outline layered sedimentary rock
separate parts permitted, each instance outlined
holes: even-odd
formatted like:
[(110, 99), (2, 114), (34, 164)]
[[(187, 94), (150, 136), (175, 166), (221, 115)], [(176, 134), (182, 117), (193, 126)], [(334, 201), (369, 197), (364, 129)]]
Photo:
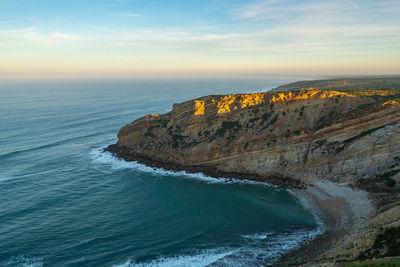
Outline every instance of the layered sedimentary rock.
[(208, 96), (174, 105), (172, 111), (163, 115), (155, 114), (141, 118), (122, 128), (118, 135), (118, 142), (106, 148), (117, 156), (129, 161), (135, 160), (153, 166), (192, 171), (202, 171), (210, 175), (254, 179), (292, 186), (301, 187), (311, 181), (326, 180), (343, 183), (369, 191), (379, 210), (370, 218), (364, 218), (364, 224), (354, 221), (351, 229), (337, 231), (332, 229), (333, 243), (328, 242), (323, 246), (310, 259), (303, 255), (296, 255), (286, 263), (296, 265), (300, 263), (310, 266), (330, 266), (345, 265), (351, 261), (398, 256), (399, 252), (400, 219), (399, 215), (400, 187), (400, 89), (384, 90), (314, 90), (308, 89), (299, 91), (271, 92), (255, 94), (220, 95)]
[(310, 90), (286, 92), (271, 92), (255, 94), (220, 95), (208, 96), (173, 105), (172, 111), (165, 114), (148, 115), (125, 126), (119, 131), (117, 144), (109, 146), (108, 150), (127, 160), (135, 160), (154, 166), (193, 171), (203, 171), (210, 174), (243, 177), (262, 180), (280, 184), (305, 182), (309, 179), (327, 179), (340, 182), (360, 181), (397, 170), (400, 164), (400, 115), (399, 90), (336, 91), (328, 90)]
[(392, 207), (379, 211), (377, 215), (372, 218), (366, 224), (352, 232), (348, 233), (343, 239), (330, 249), (322, 254), (317, 260), (324, 261), (332, 261), (336, 262), (341, 261), (348, 261), (363, 260), (373, 258), (393, 257), (400, 256), (400, 200), (393, 203)]

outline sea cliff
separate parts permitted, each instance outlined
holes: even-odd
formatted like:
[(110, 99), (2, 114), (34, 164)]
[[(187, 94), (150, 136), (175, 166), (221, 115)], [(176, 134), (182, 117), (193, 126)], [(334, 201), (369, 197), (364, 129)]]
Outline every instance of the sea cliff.
[[(375, 207), (374, 211), (364, 216), (362, 223), (354, 220), (352, 224), (338, 230), (336, 226), (330, 229), (330, 245), (317, 255), (304, 253), (300, 258), (297, 253), (286, 259), (285, 264), (336, 264), (376, 257), (399, 256), (400, 215), (398, 203), (400, 156), (400, 89), (350, 90), (315, 90), (309, 88), (282, 92), (277, 91), (253, 94), (217, 95), (207, 96), (173, 105), (172, 112), (145, 116), (123, 127), (118, 134), (118, 142), (105, 149), (128, 161), (138, 161), (151, 166), (205, 173), (211, 175), (259, 180), (306, 191), (322, 182), (337, 184), (353, 190), (366, 190)], [(399, 236), (397, 240), (387, 241), (388, 232)], [(349, 209), (349, 217), (353, 216), (356, 211)], [(324, 192), (329, 195), (329, 187)], [(336, 246), (341, 239), (341, 247)], [(339, 213), (342, 207), (338, 204)], [(310, 197), (316, 196), (315, 191)]]
[(400, 159), (400, 104), (397, 100), (398, 91), (380, 90), (351, 92), (331, 91), (307, 91), (217, 96), (208, 96), (174, 105), (172, 111), (163, 115), (156, 114), (143, 117), (124, 127), (119, 131), (117, 144), (109, 147), (116, 155), (127, 160), (137, 160), (151, 165), (177, 169), (202, 170), (208, 173), (221, 175), (228, 174), (244, 175), (279, 184), (285, 184), (288, 179), (294, 183), (305, 183), (312, 178), (348, 182), (367, 179), (391, 170), (391, 166), (397, 166)]

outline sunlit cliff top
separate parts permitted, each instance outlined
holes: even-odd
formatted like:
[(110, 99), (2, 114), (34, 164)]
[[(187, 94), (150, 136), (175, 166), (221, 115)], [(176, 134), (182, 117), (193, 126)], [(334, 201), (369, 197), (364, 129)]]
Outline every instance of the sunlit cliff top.
[(400, 76), (369, 76), (365, 77), (357, 77), (337, 78), (318, 80), (312, 80), (300, 81), (279, 86), (271, 91), (280, 92), (298, 90), (355, 90), (395, 88), (400, 88)]
[(217, 108), (217, 114), (223, 114), (230, 113), (235, 110), (247, 108), (264, 103), (289, 102), (298, 100), (317, 99), (321, 99), (337, 97), (349, 97), (394, 94), (393, 90), (368, 90), (346, 91), (322, 90), (302, 90), (304, 91), (282, 92), (272, 92), (248, 94), (234, 94), (222, 96), (216, 96), (211, 99), (202, 98), (194, 101), (194, 114), (197, 116), (205, 115), (206, 111), (208, 107), (213, 109)]

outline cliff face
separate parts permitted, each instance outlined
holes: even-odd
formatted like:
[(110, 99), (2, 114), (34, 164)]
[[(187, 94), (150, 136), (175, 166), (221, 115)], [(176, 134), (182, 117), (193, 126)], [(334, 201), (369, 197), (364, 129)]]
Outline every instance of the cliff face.
[(119, 131), (117, 144), (110, 146), (108, 150), (127, 160), (135, 160), (155, 166), (160, 166), (174, 169), (201, 170), (209, 174), (222, 175), (244, 176), (280, 184), (284, 184), (287, 180), (305, 182), (309, 179), (327, 179), (340, 182), (361, 181), (399, 169), (400, 163), (400, 90), (339, 91), (312, 90), (291, 92), (208, 96), (174, 105), (171, 112), (160, 115), (148, 115), (125, 126)]
[[(386, 90), (351, 90), (343, 91), (306, 89), (302, 91), (274, 92), (255, 94), (224, 95), (208, 96), (174, 105), (171, 113), (148, 115), (125, 126), (119, 131), (117, 144), (109, 146), (107, 150), (128, 161), (135, 160), (153, 166), (204, 172), (211, 175), (253, 179), (298, 187), (311, 183), (318, 192), (315, 181), (329, 180), (354, 186), (375, 193), (370, 195), (379, 209), (374, 216), (358, 220), (353, 209), (348, 215), (352, 223), (350, 229), (328, 229), (327, 233), (306, 249), (309, 253), (300, 253), (286, 259), (291, 264), (303, 263), (307, 266), (337, 266), (351, 261), (395, 256), (399, 255), (400, 217), (399, 209), (400, 197), (400, 89)], [(339, 207), (338, 214), (343, 212), (344, 207)], [(330, 198), (334, 192), (325, 192)]]
[(350, 233), (334, 246), (321, 255), (318, 260), (323, 261), (349, 261), (362, 260), (374, 258), (395, 257), (400, 255), (400, 201), (396, 201), (389, 205), (393, 207), (383, 207), (379, 210), (377, 215), (372, 218), (366, 224)]

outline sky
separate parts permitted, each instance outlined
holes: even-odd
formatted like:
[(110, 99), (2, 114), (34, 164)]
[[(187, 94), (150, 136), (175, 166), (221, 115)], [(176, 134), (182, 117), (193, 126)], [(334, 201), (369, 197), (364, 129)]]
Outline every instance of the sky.
[(251, 1), (229, 0), (25, 0), (0, 0), (0, 77), (122, 77), (216, 75), (289, 74), (342, 75), (400, 74), (400, 0), (332, 0), (328, 1), (310, 0), (259, 0)]

